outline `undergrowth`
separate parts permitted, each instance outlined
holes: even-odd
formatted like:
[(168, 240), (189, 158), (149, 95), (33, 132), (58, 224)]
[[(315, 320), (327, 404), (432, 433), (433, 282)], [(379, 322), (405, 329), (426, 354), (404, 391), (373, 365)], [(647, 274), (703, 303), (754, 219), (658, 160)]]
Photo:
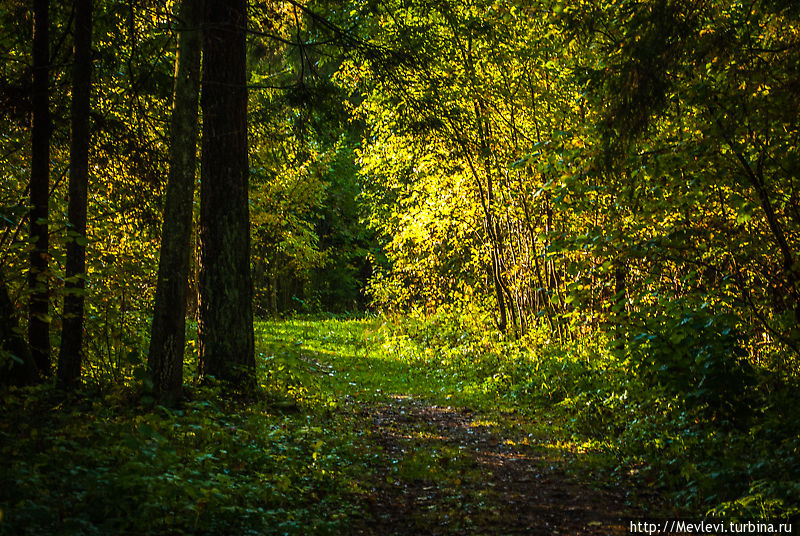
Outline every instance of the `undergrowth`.
[[(70, 398), (48, 386), (6, 391), (0, 395), (4, 418), (0, 424), (0, 535), (163, 534), (342, 534), (350, 519), (359, 515), (362, 493), (360, 477), (372, 455), (362, 431), (344, 414), (332, 410), (335, 401), (319, 389), (308, 368), (293, 360), (296, 355), (293, 344), (278, 348), (279, 356), (265, 353), (262, 340), (258, 371), (260, 390), (248, 396), (233, 398), (219, 386), (196, 384), (190, 375), (185, 386), (185, 401), (177, 408), (156, 407), (134, 382), (120, 388), (94, 382)], [(187, 355), (187, 370), (191, 369), (191, 351)]]
[(467, 401), (485, 409), (496, 408), (548, 415), (552, 422), (547, 431), (567, 448), (595, 452), (595, 476), (616, 484), (633, 479), (639, 489), (667, 492), (675, 506), (685, 513), (720, 516), (733, 520), (768, 519), (800, 515), (800, 414), (796, 381), (787, 378), (777, 382), (774, 373), (747, 365), (718, 367), (717, 362), (734, 362), (735, 356), (718, 352), (706, 338), (694, 355), (687, 336), (680, 341), (693, 360), (681, 369), (682, 384), (675, 386), (676, 372), (663, 364), (677, 359), (674, 352), (659, 360), (652, 352), (642, 355), (640, 345), (629, 345), (622, 352), (607, 341), (587, 338), (567, 343), (551, 340), (545, 332), (533, 332), (520, 341), (497, 338), (488, 319), (475, 314), (464, 315), (444, 310), (432, 316), (417, 315), (396, 320), (392, 338), (405, 340), (402, 358)]
[[(800, 413), (797, 408), (797, 386), (754, 368), (746, 392), (714, 406), (714, 394), (691, 395), (660, 379), (640, 355), (611, 351), (606, 341), (585, 339), (563, 345), (544, 333), (532, 333), (520, 341), (495, 336), (490, 319), (475, 312), (463, 316), (450, 311), (428, 317), (306, 318), (258, 323), (256, 332), (259, 391), (233, 400), (217, 386), (195, 383), (193, 349), (187, 350), (185, 403), (172, 409), (154, 405), (141, 388), (141, 361), (132, 357), (115, 376), (128, 378), (123, 386), (96, 375), (82, 392), (68, 398), (48, 385), (0, 393), (0, 534), (344, 534), (363, 513), (380, 458), (363, 418), (343, 407), (353, 401), (382, 403), (397, 395), (423, 398), (434, 404), (470, 407), (502, 422), (507, 414), (523, 415), (531, 441), (576, 460), (576, 469), (601, 484), (636, 487), (641, 494), (666, 492), (682, 513), (721, 515), (732, 520), (779, 518), (800, 514)], [(735, 373), (718, 367), (714, 373)], [(423, 452), (417, 456), (429, 466)]]

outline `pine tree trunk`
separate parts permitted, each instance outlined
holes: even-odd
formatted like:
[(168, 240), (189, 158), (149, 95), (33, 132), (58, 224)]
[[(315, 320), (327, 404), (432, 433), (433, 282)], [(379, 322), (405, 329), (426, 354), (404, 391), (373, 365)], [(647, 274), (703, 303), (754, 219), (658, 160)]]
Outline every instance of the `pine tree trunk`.
[(46, 375), (50, 372), (49, 303), (49, 274), (48, 270), (49, 248), (48, 208), (49, 196), (49, 155), (50, 133), (49, 88), (49, 0), (34, 0), (33, 10), (34, 20), (33, 51), (32, 126), (31, 178), (30, 183), (30, 235), (33, 246), (30, 256), (29, 287), (31, 291), (29, 310), (28, 334), (33, 358), (41, 374)]
[(198, 129), (198, 109), (202, 39), (203, 0), (182, 0), (179, 21), (180, 27), (176, 62), (173, 109), (170, 137), (170, 164), (165, 203), (157, 287), (148, 362), (148, 367), (156, 397), (162, 404), (173, 404), (181, 397), (186, 314), (192, 242), (192, 223)]
[(255, 367), (252, 304), (252, 285), (249, 261), (248, 150), (247, 125), (246, 50), (246, 0), (222, 0), (208, 3), (205, 20), (202, 97), (203, 123), (200, 237), (201, 243), (199, 325), (201, 375), (214, 377), (240, 385), (248, 383), (253, 377)]
[(85, 260), (87, 239), (86, 235), (89, 145), (90, 139), (90, 100), (92, 63), (91, 58), (92, 0), (75, 0), (74, 61), (72, 73), (72, 101), (68, 220), (69, 224), (65, 272), (66, 276), (61, 345), (58, 362), (57, 383), (63, 386), (73, 386), (80, 381), (84, 320)]

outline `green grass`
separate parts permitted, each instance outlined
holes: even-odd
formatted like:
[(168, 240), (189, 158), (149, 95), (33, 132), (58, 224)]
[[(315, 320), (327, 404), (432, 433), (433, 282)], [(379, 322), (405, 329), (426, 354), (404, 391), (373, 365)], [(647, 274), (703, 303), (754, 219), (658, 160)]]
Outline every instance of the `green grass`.
[[(786, 403), (762, 408), (740, 428), (706, 422), (679, 400), (650, 391), (625, 364), (611, 358), (597, 345), (559, 347), (539, 341), (526, 346), (490, 337), (487, 332), (450, 321), (402, 319), (402, 325), (375, 316), (357, 319), (297, 319), (256, 324), (258, 393), (232, 402), (219, 388), (197, 385), (187, 377), (186, 402), (176, 410), (161, 407), (140, 396), (135, 362), (118, 374), (132, 383), (97, 385), (66, 399), (47, 386), (0, 393), (0, 534), (340, 534), (365, 516), (364, 504), (371, 496), (378, 472), (388, 462), (374, 442), (367, 417), (351, 410), (351, 402), (384, 404), (399, 396), (409, 396), (440, 405), (472, 408), (504, 438), (520, 432), (554, 461), (567, 461), (578, 478), (594, 483), (674, 492), (673, 501), (694, 514), (715, 511), (741, 517), (778, 516), (795, 512), (800, 489), (796, 480), (798, 415), (787, 410), (793, 398), (787, 390)], [(459, 456), (439, 440), (426, 440), (423, 427), (413, 445), (429, 445), (393, 465), (389, 478), (451, 483), (469, 468), (459, 466)], [(187, 352), (187, 372), (194, 369)]]
[[(571, 462), (568, 469), (584, 480), (615, 485), (612, 475), (617, 459), (610, 439), (596, 435), (575, 432), (580, 426), (585, 431), (590, 420), (583, 411), (573, 411), (576, 406), (585, 406), (585, 400), (575, 400), (584, 381), (583, 356), (537, 361), (529, 354), (522, 353), (518, 345), (484, 339), (482, 335), (464, 330), (450, 333), (406, 319), (409, 323), (403, 328), (385, 318), (370, 317), (349, 320), (302, 318), (260, 323), (257, 334), (267, 364), (284, 372), (284, 376), (274, 375), (270, 388), (286, 390), (294, 381), (301, 382), (324, 398), (309, 403), (334, 406), (349, 398), (386, 404), (395, 396), (409, 396), (442, 406), (465, 407), (480, 412), (495, 423), (499, 434), (510, 437), (512, 429), (524, 426), (529, 442), (547, 451), (549, 460)], [(420, 333), (424, 328), (432, 337)]]
[(338, 320), (291, 319), (284, 321), (259, 323), (256, 336), (261, 342), (259, 350), (266, 368), (273, 371), (273, 387), (291, 383), (290, 377), (281, 378), (280, 371), (291, 371), (301, 380), (314, 384), (316, 391), (335, 401), (347, 396), (374, 399), (385, 399), (393, 395), (407, 395), (429, 398), (436, 401), (446, 400), (456, 392), (457, 385), (432, 377), (425, 362), (424, 352), (415, 341), (394, 333), (392, 327), (379, 318), (368, 317), (363, 319)]
[(732, 519), (764, 518), (797, 515), (800, 502), (800, 484), (794, 476), (800, 471), (797, 440), (800, 423), (794, 388), (786, 384), (776, 393), (755, 389), (746, 407), (738, 414), (719, 413), (687, 396), (662, 388), (663, 378), (642, 374), (630, 360), (612, 356), (602, 341), (583, 340), (563, 346), (547, 340), (546, 334), (535, 334), (523, 342), (503, 341), (471, 318), (443, 316), (424, 319), (405, 317), (392, 322), (377, 319), (320, 321), (299, 319), (262, 325), (267, 341), (295, 341), (296, 352), (306, 362), (331, 370), (319, 378), (319, 390), (337, 401), (346, 396), (382, 401), (393, 395), (410, 395), (441, 405), (468, 406), (498, 420), (500, 433), (516, 424), (515, 415), (521, 416), (531, 441), (548, 451), (551, 458), (570, 462), (567, 467), (581, 480), (638, 490), (645, 496), (667, 493), (672, 504), (688, 515), (723, 515)]
[[(489, 370), (486, 366), (471, 369), (466, 355), (462, 366), (447, 368), (454, 360), (408, 336), (378, 317), (358, 319), (296, 319), (279, 322), (258, 322), (256, 329), (259, 395), (231, 402), (219, 388), (196, 385), (188, 378), (186, 403), (176, 409), (166, 409), (137, 394), (136, 369), (142, 363), (131, 363), (117, 375), (130, 378), (130, 387), (94, 386), (66, 400), (50, 387), (6, 391), (2, 396), (3, 421), (0, 425), (0, 534), (96, 534), (119, 533), (152, 534), (338, 534), (355, 519), (363, 516), (362, 505), (381, 462), (363, 419), (342, 408), (350, 400), (384, 402), (397, 395), (425, 398), (432, 403), (472, 406), (484, 410), (497, 409), (485, 377), (475, 375)], [(452, 454), (440, 446), (405, 459), (395, 468), (397, 478), (419, 478)], [(452, 481), (455, 467), (426, 476)]]

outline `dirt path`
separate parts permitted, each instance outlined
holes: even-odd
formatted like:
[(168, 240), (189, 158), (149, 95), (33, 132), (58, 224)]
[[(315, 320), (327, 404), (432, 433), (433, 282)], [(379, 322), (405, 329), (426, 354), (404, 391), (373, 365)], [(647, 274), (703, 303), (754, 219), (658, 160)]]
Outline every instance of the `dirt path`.
[(408, 397), (393, 397), (389, 403), (379, 404), (352, 403), (352, 408), (370, 429), (374, 440), (380, 447), (381, 455), (374, 469), (377, 476), (367, 509), (369, 517), (354, 527), (353, 535), (597, 535), (626, 534), (631, 515), (622, 496), (575, 483), (563, 471), (547, 449), (530, 443), (523, 431), (526, 427), (507, 422), (489, 421), (467, 408), (441, 407)]

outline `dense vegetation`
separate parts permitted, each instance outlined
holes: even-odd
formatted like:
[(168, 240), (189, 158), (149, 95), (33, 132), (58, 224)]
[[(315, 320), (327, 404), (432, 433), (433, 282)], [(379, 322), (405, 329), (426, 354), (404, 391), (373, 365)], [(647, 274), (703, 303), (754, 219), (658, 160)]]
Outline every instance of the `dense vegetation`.
[[(364, 510), (381, 463), (369, 455), (375, 441), (346, 404), (404, 394), (490, 412), (519, 412), (535, 436), (591, 460), (593, 480), (661, 492), (682, 512), (749, 519), (800, 515), (800, 413), (797, 394), (800, 353), (800, 124), (800, 8), (795, 1), (501, 1), (335, 0), (70, 2), (0, 0), (0, 387), (5, 421), (1, 424), (0, 533), (144, 533), (340, 533), (353, 520), (370, 521)], [(297, 315), (363, 314), (357, 322), (289, 320)]]

